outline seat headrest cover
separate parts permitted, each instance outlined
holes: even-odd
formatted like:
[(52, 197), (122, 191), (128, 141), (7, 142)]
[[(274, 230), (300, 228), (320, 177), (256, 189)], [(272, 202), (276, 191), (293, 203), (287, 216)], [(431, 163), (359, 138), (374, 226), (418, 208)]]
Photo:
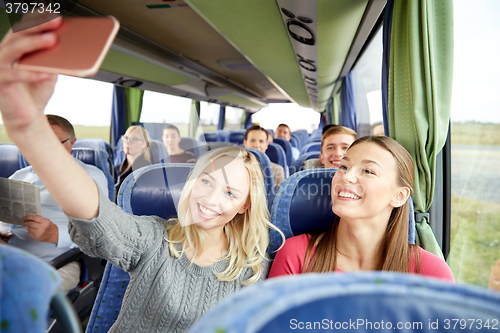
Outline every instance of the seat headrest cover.
[(130, 174), (125, 180), (120, 188), (118, 200), (118, 204), (125, 212), (137, 215), (155, 215), (167, 219), (177, 217), (177, 207), (183, 188), (194, 165), (190, 164), (170, 164), (156, 164), (147, 166), (139, 169)]
[[(465, 322), (468, 329), (472, 323), (467, 319), (475, 319), (473, 324), (486, 330), (484, 325), (488, 319), (489, 326), (500, 317), (500, 294), (472, 286), (451, 284), (418, 275), (389, 272), (365, 272), (361, 273), (305, 274), (270, 279), (244, 288), (239, 292), (221, 302), (190, 328), (188, 333), (223, 332), (264, 332), (323, 331), (379, 332), (448, 332), (456, 321)], [(307, 322), (311, 325), (311, 329), (306, 329)], [(468, 331), (481, 331), (477, 328)]]
[(10, 144), (0, 144), (0, 177), (8, 178), (15, 172), (21, 168), (21, 164), (20, 159), (21, 156), (19, 150), (16, 145)]

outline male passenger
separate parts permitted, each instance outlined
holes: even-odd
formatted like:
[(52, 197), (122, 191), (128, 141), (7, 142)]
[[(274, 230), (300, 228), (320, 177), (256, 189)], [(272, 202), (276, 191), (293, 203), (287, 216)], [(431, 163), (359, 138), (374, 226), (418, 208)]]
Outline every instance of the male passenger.
[[(281, 138), (286, 140), (290, 142), (291, 138), (291, 132), (289, 126), (285, 124), (279, 124), (277, 128), (275, 134), (275, 138)], [(300, 154), (299, 150), (292, 145), (292, 160), (297, 160)]]
[[(257, 125), (251, 127), (246, 130), (243, 144), (245, 148), (251, 148), (259, 150), (265, 153), (268, 147), (268, 135), (270, 135), (265, 129)], [(284, 175), (285, 175), (283, 167), (275, 163), (271, 162), (271, 164), (275, 186), (277, 188), (284, 180)]]
[[(11, 225), (0, 222), (0, 243), (11, 245), (22, 249), (46, 261), (49, 261), (77, 246), (71, 242), (68, 230), (68, 220), (65, 214), (46, 189), (31, 166), (16, 171), (9, 179), (27, 182), (40, 187), (41, 215), (24, 216), (25, 226)], [(53, 115), (46, 115), (52, 129), (66, 150), (71, 154), (72, 147), (76, 140), (73, 126), (64, 118)], [(62, 278), (62, 286), (66, 292), (76, 287), (80, 279), (80, 265), (76, 262), (72, 262), (57, 270)], [(108, 187), (107, 180), (102, 171), (95, 167), (74, 159), (77, 163), (81, 165), (94, 180), (103, 193), (108, 193)]]
[(334, 126), (329, 129), (323, 134), (321, 142), (321, 152), (319, 159), (322, 164), (325, 168), (338, 168), (340, 161), (345, 155), (347, 150), (353, 142), (357, 139), (357, 135), (355, 131), (349, 128), (342, 126)]

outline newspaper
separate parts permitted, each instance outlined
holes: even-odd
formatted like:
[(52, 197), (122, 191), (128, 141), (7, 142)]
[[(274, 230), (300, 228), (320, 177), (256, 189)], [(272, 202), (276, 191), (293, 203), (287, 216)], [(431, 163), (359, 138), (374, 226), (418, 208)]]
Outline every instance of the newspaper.
[(19, 225), (24, 225), (23, 217), (27, 215), (41, 215), (40, 192), (38, 186), (25, 182), (8, 179), (0, 177), (0, 221), (7, 223)]

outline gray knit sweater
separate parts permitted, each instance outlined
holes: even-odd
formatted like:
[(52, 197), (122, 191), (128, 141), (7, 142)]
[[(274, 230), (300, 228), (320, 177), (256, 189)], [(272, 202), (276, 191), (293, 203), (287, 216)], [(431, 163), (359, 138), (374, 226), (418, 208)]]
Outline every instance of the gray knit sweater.
[[(73, 242), (79, 246), (82, 251), (92, 256), (101, 257), (128, 272), (131, 278), (123, 300), (122, 308), (117, 320), (109, 332), (184, 332), (201, 316), (223, 299), (242, 288), (241, 282), (252, 275), (251, 269), (246, 269), (239, 278), (231, 282), (222, 282), (217, 280), (212, 271), (222, 271), (227, 267), (228, 261), (220, 261), (211, 266), (201, 267), (193, 263), (184, 255), (179, 259), (171, 256), (169, 252), (165, 227), (167, 221), (155, 216), (136, 216), (127, 214), (100, 193), (99, 216), (91, 220), (82, 220), (69, 217), (69, 231)], [(264, 278), (268, 272), (269, 262), (264, 260)]]

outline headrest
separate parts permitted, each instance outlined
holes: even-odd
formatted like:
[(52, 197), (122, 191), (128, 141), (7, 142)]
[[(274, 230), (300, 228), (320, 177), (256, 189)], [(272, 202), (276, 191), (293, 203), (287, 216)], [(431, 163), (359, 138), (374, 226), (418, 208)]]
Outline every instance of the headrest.
[(290, 169), (290, 174), (300, 171), (303, 169), (304, 163), (306, 160), (319, 158), (320, 152), (308, 152), (310, 153), (305, 153), (300, 155), (298, 159), (295, 161)]
[(72, 150), (72, 156), (81, 161), (84, 163), (95, 166), (97, 166), (97, 165), (99, 161), (99, 157), (97, 154), (95, 149), (87, 148), (75, 148), (73, 149)]
[(271, 165), (271, 162), (269, 158), (266, 154), (259, 150), (250, 148), (244, 148), (244, 149), (253, 153), (257, 159), (261, 167), (264, 177), (264, 181), (268, 202), (270, 204), (272, 196), (274, 195), (274, 182), (273, 173)]
[(292, 146), (290, 142), (284, 139), (280, 138), (276, 138), (275, 137), (274, 142), (282, 147), (285, 153), (286, 157), (287, 165), (290, 166), (292, 165), (292, 154), (293, 156), (292, 150)]
[(11, 246), (0, 244), (0, 320), (3, 332), (45, 332), (47, 327), (47, 321), (50, 302), (54, 294), (61, 283), (61, 279), (56, 270), (40, 259), (24, 251)]
[(218, 134), (215, 132), (203, 132), (205, 133), (201, 133), (198, 140), (200, 141), (211, 142), (218, 142)]
[(321, 150), (321, 142), (310, 142), (303, 146), (302, 151), (301, 149), (301, 154), (304, 154), (310, 152), (316, 151), (320, 152)]
[(156, 140), (150, 140), (151, 164), (152, 163), (167, 163), (170, 161), (167, 149), (162, 141)]
[(113, 168), (110, 164), (111, 160), (107, 152), (101, 149), (84, 148), (76, 147), (78, 148), (73, 147), (72, 152), (72, 156), (86, 164), (92, 165), (100, 169), (104, 174), (107, 180), (108, 186), (108, 191), (109, 197), (112, 201), (114, 194), (114, 187)]
[(226, 130), (218, 130), (216, 132), (218, 136), (218, 141), (221, 142), (229, 142), (229, 136), (230, 132)]
[(8, 178), (15, 172), (23, 167), (21, 164), (21, 155), (19, 149), (13, 144), (0, 144), (0, 177)]
[(277, 164), (283, 167), (285, 169), (283, 170), (288, 170), (288, 165), (286, 162), (286, 158), (285, 153), (282, 147), (279, 145), (275, 143), (269, 143), (268, 147), (266, 151), (266, 154), (272, 162)]
[[(272, 202), (270, 211), (272, 223), (283, 232), (285, 239), (302, 234), (313, 234), (320, 233), (329, 229), (333, 223), (336, 216), (332, 211), (331, 192), (331, 183), (337, 169), (316, 169), (312, 170), (305, 170), (294, 174), (284, 181), (277, 190)], [(410, 196), (409, 232), (408, 241), (413, 244), (415, 243), (415, 226), (413, 210), (413, 203)], [(277, 233), (271, 232), (268, 253), (272, 253), (278, 249), (282, 242), (281, 236)]]
[(500, 294), (468, 285), (456, 285), (418, 275), (390, 272), (363, 272), (363, 273), (303, 274), (270, 279), (244, 288), (221, 302), (191, 327), (188, 333), (223, 332), (264, 332), (323, 331), (384, 332), (448, 332), (456, 323), (456, 331), (461, 331), (457, 327), (476, 327), (472, 331), (481, 331), (480, 327), (486, 331), (485, 323), (492, 328), (492, 321), (498, 328), (497, 320), (500, 316)]
[(179, 146), (184, 150), (192, 152), (195, 156), (197, 159), (201, 154), (200, 145), (197, 140), (194, 139), (190, 137), (182, 137)]
[(229, 142), (232, 142), (238, 144), (242, 144), (244, 140), (245, 134), (244, 132), (231, 132), (229, 135)]
[(73, 146), (73, 148), (86, 148), (99, 149), (103, 150), (107, 152), (110, 158), (114, 157), (113, 156), (113, 154), (110, 144), (105, 141), (101, 139), (97, 138), (85, 138), (81, 139), (77, 139)]
[(147, 166), (139, 169), (130, 174), (124, 181), (121, 186), (119, 191), (122, 195), (118, 195), (117, 203), (125, 212), (137, 215), (155, 215), (165, 219), (177, 217), (177, 205), (181, 194), (189, 175), (193, 168), (193, 165), (180, 163), (176, 164), (172, 163), (165, 164), (161, 163)]

